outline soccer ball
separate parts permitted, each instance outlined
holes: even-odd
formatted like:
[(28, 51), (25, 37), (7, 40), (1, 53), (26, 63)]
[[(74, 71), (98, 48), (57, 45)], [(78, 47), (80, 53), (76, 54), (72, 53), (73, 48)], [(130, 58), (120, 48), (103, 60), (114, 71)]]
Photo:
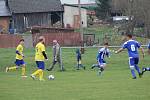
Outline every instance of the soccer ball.
[(55, 79), (54, 75), (49, 75), (48, 78), (50, 80), (54, 80)]

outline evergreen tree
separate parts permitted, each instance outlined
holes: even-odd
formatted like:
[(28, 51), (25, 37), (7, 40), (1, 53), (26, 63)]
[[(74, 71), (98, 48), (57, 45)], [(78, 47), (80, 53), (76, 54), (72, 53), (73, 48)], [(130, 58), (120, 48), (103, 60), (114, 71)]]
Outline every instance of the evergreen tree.
[(112, 0), (97, 0), (96, 3), (97, 3), (96, 12), (97, 17), (103, 19), (107, 19), (108, 18), (110, 14), (111, 7), (110, 3), (111, 5), (110, 1)]

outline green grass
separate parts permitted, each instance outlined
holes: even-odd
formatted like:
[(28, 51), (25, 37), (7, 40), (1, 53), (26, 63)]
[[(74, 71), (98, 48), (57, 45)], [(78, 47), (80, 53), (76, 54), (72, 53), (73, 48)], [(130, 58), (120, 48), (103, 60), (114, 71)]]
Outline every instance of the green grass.
[[(97, 76), (97, 70), (90, 70), (91, 65), (96, 62), (95, 57), (97, 50), (96, 48), (94, 49), (86, 49), (86, 52), (83, 56), (83, 62), (86, 67), (86, 71), (83, 70), (77, 71), (74, 69), (76, 63), (75, 58), (74, 49), (63, 49), (63, 59), (65, 67), (67, 71), (65, 72), (59, 72), (58, 65), (53, 72), (49, 72), (45, 71), (44, 76), (46, 80), (45, 82), (41, 82), (37, 80), (33, 81), (30, 77), (23, 79), (20, 77), (21, 71), (19, 70), (15, 72), (11, 72), (7, 73), (4, 72), (6, 66), (12, 66), (14, 61), (15, 53), (15, 49), (0, 49), (0, 55), (1, 53), (0, 60), (0, 100), (149, 100), (150, 98), (150, 72), (145, 73), (143, 78), (139, 78), (136, 80), (132, 80), (131, 77), (130, 71), (128, 68), (128, 58), (126, 52), (124, 52), (118, 55), (112, 54), (111, 58), (107, 60), (108, 64), (107, 68), (102, 76)], [(25, 56), (26, 56), (25, 60), (27, 63), (27, 72), (28, 76), (36, 69), (34, 59), (34, 49), (25, 49)], [(149, 65), (149, 56), (146, 56), (145, 59), (141, 59), (140, 67)], [(51, 81), (47, 79), (47, 76), (51, 74), (55, 75), (55, 80)], [(52, 59), (51, 49), (47, 49), (48, 56)], [(50, 59), (50, 61), (46, 62), (46, 67), (48, 67), (52, 60)]]

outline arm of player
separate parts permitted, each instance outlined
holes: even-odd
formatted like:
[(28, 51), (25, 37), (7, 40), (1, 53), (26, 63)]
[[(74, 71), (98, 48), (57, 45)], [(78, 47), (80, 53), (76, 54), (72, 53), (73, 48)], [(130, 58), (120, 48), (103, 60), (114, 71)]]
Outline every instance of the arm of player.
[(16, 50), (16, 54), (21, 55), (23, 57), (25, 56), (22, 54), (17, 50)]
[(47, 56), (44, 50), (42, 53), (45, 59), (48, 60)]
[(59, 47), (57, 45), (56, 49), (56, 53), (55, 56), (56, 58), (59, 52)]
[(106, 53), (107, 57), (110, 58), (111, 53), (109, 49), (108, 49)]
[(57, 55), (58, 57), (60, 47), (59, 46), (55, 46), (57, 47), (53, 50), (57, 50), (55, 51), (54, 60), (57, 61)]
[(125, 49), (121, 48), (119, 49), (116, 51), (115, 50), (115, 54), (117, 54), (123, 51)]
[(44, 44), (41, 48), (42, 52), (43, 55), (46, 60), (48, 60), (48, 58), (45, 51), (45, 47)]
[(16, 50), (16, 54), (21, 55), (18, 50)]
[(21, 55), (24, 59), (24, 55), (19, 51), (23, 49), (23, 48), (20, 44), (18, 47), (17, 45), (16, 54)]
[(122, 46), (121, 48), (116, 51), (115, 50), (115, 54), (117, 54), (121, 52), (126, 48), (127, 48), (127, 42), (125, 42)]
[(143, 47), (140, 47), (143, 57), (144, 59), (145, 53)]

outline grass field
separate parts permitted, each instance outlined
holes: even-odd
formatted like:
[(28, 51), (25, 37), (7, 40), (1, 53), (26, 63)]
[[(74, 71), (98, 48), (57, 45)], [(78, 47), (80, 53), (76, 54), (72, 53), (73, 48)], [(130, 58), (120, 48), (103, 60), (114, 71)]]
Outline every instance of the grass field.
[[(66, 71), (64, 72), (59, 72), (58, 66), (56, 66), (55, 70), (51, 72), (45, 71), (44, 76), (47, 81), (41, 82), (37, 80), (33, 80), (29, 77), (25, 79), (21, 79), (21, 71), (19, 70), (15, 72), (11, 72), (7, 73), (4, 72), (6, 66), (12, 66), (14, 61), (15, 53), (15, 49), (0, 49), (0, 100), (150, 100), (150, 71), (144, 74), (143, 78), (135, 80), (131, 79), (130, 71), (128, 68), (128, 58), (126, 52), (116, 55), (112, 53), (111, 59), (107, 59), (108, 65), (106, 70), (102, 76), (97, 76), (97, 70), (91, 70), (90, 68), (92, 64), (96, 62), (95, 60), (96, 56), (97, 48), (93, 49), (86, 49), (86, 53), (83, 56), (83, 62), (86, 67), (85, 72), (84, 70), (76, 71), (75, 68), (76, 63), (74, 49), (63, 49), (63, 60)], [(25, 49), (25, 56), (26, 56), (25, 60), (27, 63), (27, 74), (28, 76), (36, 69), (34, 59), (34, 49)], [(146, 55), (145, 59), (141, 59), (140, 67), (150, 65), (149, 60), (150, 56)], [(55, 75), (55, 80), (51, 81), (47, 79), (47, 76), (51, 74)], [(51, 49), (47, 49), (47, 51), (49, 58), (52, 58)], [(47, 68), (52, 61), (51, 59), (45, 63)]]

